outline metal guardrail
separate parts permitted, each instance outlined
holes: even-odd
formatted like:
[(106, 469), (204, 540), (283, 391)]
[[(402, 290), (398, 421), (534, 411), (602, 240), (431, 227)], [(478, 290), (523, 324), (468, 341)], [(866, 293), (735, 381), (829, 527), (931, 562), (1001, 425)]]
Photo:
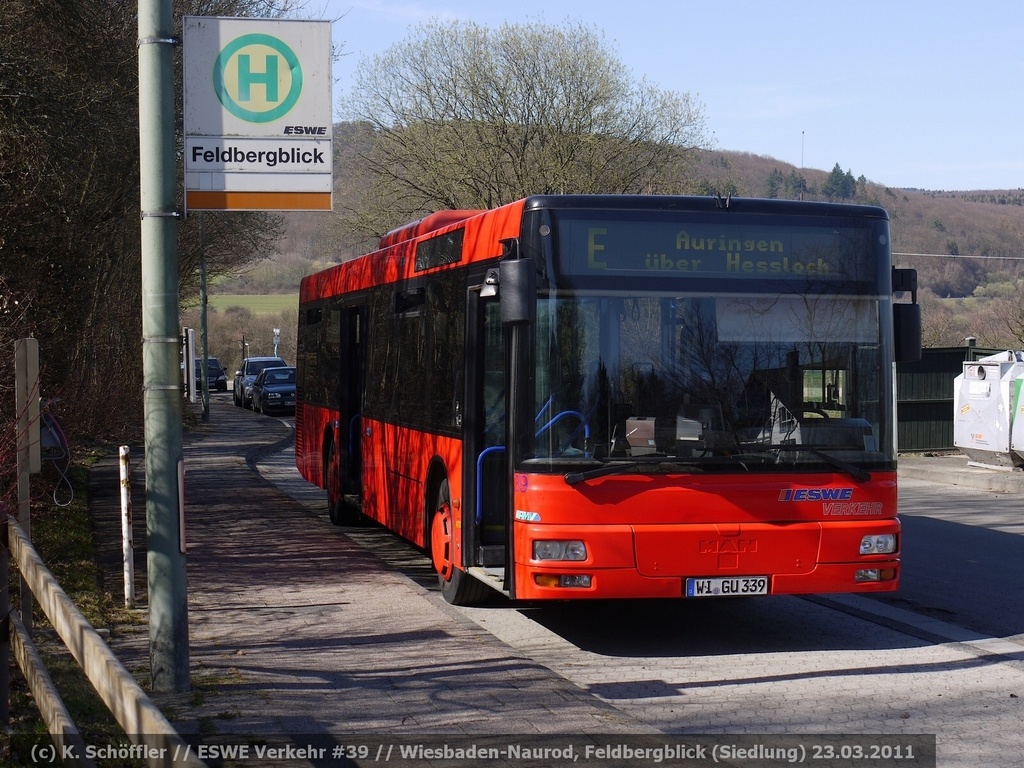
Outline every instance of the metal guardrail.
[[(178, 768), (204, 768), (205, 764), (198, 758), (81, 613), (44, 564), (22, 527), (11, 517), (7, 522), (10, 555), (40, 607), (109, 710), (132, 742), (145, 747), (146, 763), (151, 766), (174, 766)], [(91, 766), (82, 738), (63, 705), (19, 617), (11, 610), (11, 645), (19, 665), (29, 684), (57, 748), (70, 745), (66, 753), (75, 758), (65, 764)]]
[(11, 651), (25, 677), (59, 755), (69, 755), (64, 764), (91, 768), (96, 764), (88, 758), (84, 739), (63, 703), (55, 686), (47, 671), (27, 629), (16, 612), (11, 611), (8, 617), (11, 623), (10, 633)]
[[(50, 457), (68, 458), (69, 454), (63, 432), (53, 416), (45, 420), (47, 439), (43, 439), (40, 414), (38, 340), (29, 337), (15, 342), (15, 397), (17, 449), (17, 514), (0, 502), (0, 728), (5, 729), (9, 721), (9, 658), (13, 654), (31, 689), (57, 749), (42, 757), (69, 765), (94, 766), (87, 746), (65, 707), (32, 641), (33, 597), (48, 618), (52, 626), (133, 745), (143, 747), (141, 756), (149, 766), (184, 766), (188, 768), (205, 767), (73, 603), (31, 544), (30, 475), (40, 471), (44, 443)], [(19, 569), (22, 587), (20, 615), (14, 612), (8, 589), (9, 558)]]

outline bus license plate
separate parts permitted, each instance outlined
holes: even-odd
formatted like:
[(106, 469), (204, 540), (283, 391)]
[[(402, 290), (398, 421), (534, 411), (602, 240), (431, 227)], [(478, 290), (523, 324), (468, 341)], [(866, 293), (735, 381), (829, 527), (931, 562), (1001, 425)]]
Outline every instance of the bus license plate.
[(686, 597), (711, 597), (761, 595), (768, 595), (769, 578), (764, 576), (753, 576), (750, 577), (694, 578), (686, 579)]

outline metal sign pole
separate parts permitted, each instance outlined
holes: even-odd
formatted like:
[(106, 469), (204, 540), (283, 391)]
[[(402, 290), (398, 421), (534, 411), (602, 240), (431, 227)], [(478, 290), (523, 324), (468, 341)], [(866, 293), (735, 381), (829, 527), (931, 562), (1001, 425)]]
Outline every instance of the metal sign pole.
[[(172, 0), (139, 0), (139, 105), (142, 260), (143, 360), (145, 418), (145, 453), (151, 678), (154, 691), (184, 692), (190, 689), (185, 546), (181, 535), (184, 510), (178, 488), (183, 471), (182, 399), (180, 394), (176, 180), (173, 48)], [(187, 376), (193, 376), (193, 360), (187, 360)]]

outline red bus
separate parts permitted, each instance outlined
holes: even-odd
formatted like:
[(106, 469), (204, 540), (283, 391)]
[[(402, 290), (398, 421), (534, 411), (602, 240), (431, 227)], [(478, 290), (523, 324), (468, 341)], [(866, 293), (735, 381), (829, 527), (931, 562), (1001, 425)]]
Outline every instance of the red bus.
[(894, 591), (900, 576), (900, 523), (897, 517), (894, 361), (920, 355), (920, 311), (916, 301), (916, 272), (892, 268), (888, 215), (877, 207), (790, 201), (656, 196), (535, 196), (491, 210), (439, 212), (385, 235), (378, 250), (304, 278), (300, 288), (295, 460), (302, 476), (327, 491), (330, 518), (339, 525), (374, 520), (430, 553), (445, 599), (458, 605), (480, 601), (493, 587), (515, 600), (670, 597)]

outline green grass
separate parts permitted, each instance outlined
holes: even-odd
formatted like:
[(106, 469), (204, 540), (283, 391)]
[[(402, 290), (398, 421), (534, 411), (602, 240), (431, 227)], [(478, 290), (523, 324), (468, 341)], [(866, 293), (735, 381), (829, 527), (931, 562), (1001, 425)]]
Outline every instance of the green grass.
[(276, 294), (254, 295), (230, 294), (208, 295), (208, 304), (217, 311), (222, 313), (233, 307), (240, 307), (248, 310), (257, 315), (261, 314), (276, 315), (285, 310), (298, 308), (298, 294)]

